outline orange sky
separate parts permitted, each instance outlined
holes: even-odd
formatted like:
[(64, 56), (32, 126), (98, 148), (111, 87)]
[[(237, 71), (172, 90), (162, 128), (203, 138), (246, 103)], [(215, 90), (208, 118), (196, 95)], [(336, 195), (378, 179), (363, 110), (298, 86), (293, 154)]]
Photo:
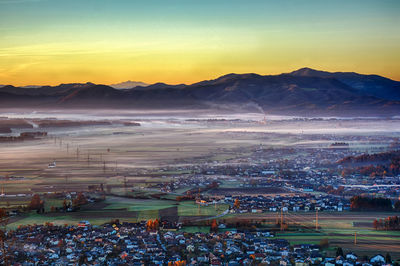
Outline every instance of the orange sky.
[(306, 67), (329, 71), (351, 71), (367, 74), (378, 74), (400, 81), (400, 7), (399, 1), (379, 0), (348, 1), (342, 0), (329, 2), (316, 0), (302, 1), (285, 0), (279, 1), (255, 1), (250, 4), (244, 1), (232, 0), (213, 1), (209, 0), (199, 2), (173, 0), (167, 2), (154, 0), (141, 2), (120, 0), (112, 1), (103, 0), (79, 1), (20, 0), (16, 1), (0, 1), (0, 84), (27, 85), (53, 85), (61, 83), (86, 82), (109, 84), (130, 80), (143, 82), (190, 83), (213, 78), (229, 73), (241, 73), (276, 74)]

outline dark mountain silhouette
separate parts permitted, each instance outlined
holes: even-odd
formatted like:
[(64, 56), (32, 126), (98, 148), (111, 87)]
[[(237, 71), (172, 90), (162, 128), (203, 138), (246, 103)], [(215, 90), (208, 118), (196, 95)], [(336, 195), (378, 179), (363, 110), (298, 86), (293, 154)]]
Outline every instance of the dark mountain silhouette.
[(243, 109), (263, 110), (270, 113), (314, 115), (319, 114), (374, 115), (390, 115), (397, 114), (400, 110), (400, 95), (399, 82), (375, 75), (363, 75), (355, 73), (333, 73), (304, 68), (291, 73), (276, 75), (238, 74), (228, 74), (213, 80), (208, 80), (189, 85), (170, 85), (162, 83), (158, 83), (147, 86), (137, 86), (131, 89), (119, 90), (106, 85), (99, 85), (91, 83), (62, 84), (53, 87), (47, 86), (36, 88), (23, 88), (8, 86), (0, 88), (0, 107), (15, 107), (72, 108), (79, 107), (90, 108), (202, 108), (230, 108), (237, 111)]
[(358, 91), (363, 94), (374, 96), (385, 99), (390, 100), (400, 100), (400, 82), (389, 79), (381, 76), (375, 75), (364, 75), (352, 72), (328, 72), (315, 70), (308, 68), (303, 68), (292, 72), (289, 74), (296, 76), (307, 76), (329, 78), (334, 78), (352, 87)]

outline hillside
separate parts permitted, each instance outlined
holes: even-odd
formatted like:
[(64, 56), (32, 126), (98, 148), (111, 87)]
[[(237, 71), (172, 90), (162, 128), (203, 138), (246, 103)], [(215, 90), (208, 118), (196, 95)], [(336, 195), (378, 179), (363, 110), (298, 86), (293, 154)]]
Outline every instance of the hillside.
[(0, 107), (49, 107), (70, 108), (79, 107), (102, 108), (208, 108), (217, 106), (226, 108), (262, 110), (270, 113), (301, 114), (305, 115), (326, 114), (343, 114), (390, 115), (397, 114), (400, 109), (400, 82), (374, 75), (363, 75), (355, 73), (333, 73), (304, 68), (290, 73), (277, 75), (237, 74), (228, 74), (213, 80), (208, 80), (189, 85), (171, 85), (160, 83), (147, 86), (137, 86), (131, 89), (120, 90), (109, 86), (90, 83), (80, 84), (63, 84), (53, 87), (47, 86), (36, 88), (29, 88), (6, 86), (0, 88)]

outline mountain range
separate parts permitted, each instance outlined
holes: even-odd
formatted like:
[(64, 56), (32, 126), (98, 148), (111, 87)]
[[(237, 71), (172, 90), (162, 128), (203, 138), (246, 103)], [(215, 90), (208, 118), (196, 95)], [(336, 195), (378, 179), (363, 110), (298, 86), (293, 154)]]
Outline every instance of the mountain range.
[(222, 108), (236, 110), (256, 110), (275, 114), (328, 115), (398, 115), (400, 110), (400, 82), (376, 75), (364, 75), (352, 72), (333, 72), (320, 71), (308, 68), (303, 68), (292, 72), (276, 75), (240, 74), (228, 74), (212, 80), (207, 80), (189, 85), (171, 85), (160, 83), (150, 85), (144, 84), (132, 84), (132, 89), (124, 88), (129, 82), (122, 85), (117, 89), (111, 86), (91, 83), (83, 83), (61, 84), (57, 86), (46, 86), (30, 88), (7, 85), (0, 88), (0, 108), (20, 107), (29, 108), (144, 108), (152, 109), (157, 108)]

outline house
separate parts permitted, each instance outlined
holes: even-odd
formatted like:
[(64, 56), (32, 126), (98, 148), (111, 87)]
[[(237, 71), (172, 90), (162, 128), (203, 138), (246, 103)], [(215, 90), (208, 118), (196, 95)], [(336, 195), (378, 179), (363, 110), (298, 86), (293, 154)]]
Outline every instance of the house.
[(378, 254), (379, 255), (376, 255), (370, 259), (370, 263), (374, 265), (377, 265), (384, 264), (386, 261), (384, 257), (382, 255)]
[(55, 168), (56, 166), (56, 162), (55, 159), (52, 163), (48, 164), (48, 168)]

